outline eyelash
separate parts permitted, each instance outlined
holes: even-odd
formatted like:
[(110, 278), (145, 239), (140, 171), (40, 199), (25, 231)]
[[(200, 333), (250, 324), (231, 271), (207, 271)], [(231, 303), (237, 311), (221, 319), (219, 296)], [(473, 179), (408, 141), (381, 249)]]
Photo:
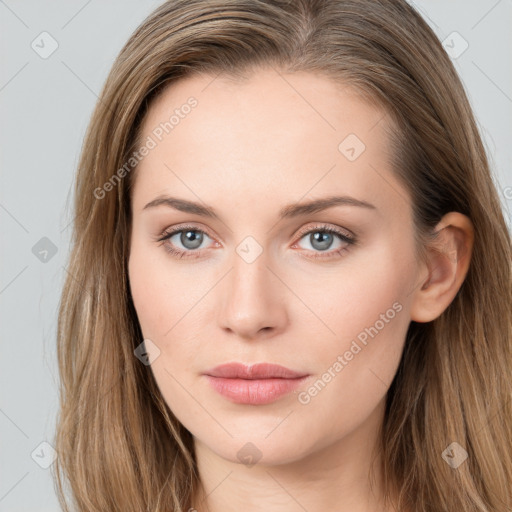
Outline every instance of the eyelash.
[[(164, 243), (177, 233), (188, 231), (192, 231), (204, 234), (210, 236), (207, 232), (192, 225), (182, 225), (175, 228), (170, 231), (166, 231), (157, 237), (156, 241), (161, 243), (166, 251), (177, 258), (196, 258), (202, 255), (203, 250), (189, 250), (183, 251), (175, 249), (169, 243)], [(309, 229), (303, 230), (298, 233), (298, 241), (306, 235), (313, 233), (319, 232), (332, 234), (338, 236), (341, 241), (347, 243), (351, 246), (356, 245), (357, 239), (327, 225), (322, 225)], [(314, 259), (330, 259), (336, 255), (340, 256), (345, 252), (349, 250), (349, 246), (327, 252), (317, 252), (313, 255), (307, 257)]]

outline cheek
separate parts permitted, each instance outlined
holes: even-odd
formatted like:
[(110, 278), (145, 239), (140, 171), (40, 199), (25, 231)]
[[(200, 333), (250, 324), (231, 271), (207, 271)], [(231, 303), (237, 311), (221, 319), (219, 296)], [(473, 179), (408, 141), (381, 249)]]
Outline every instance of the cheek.
[[(394, 329), (403, 330), (403, 325), (407, 324), (406, 313), (415, 269), (414, 264), (408, 264), (405, 260), (398, 266), (393, 249), (384, 247), (372, 251), (371, 255), (353, 259), (328, 272), (305, 275), (289, 275), (288, 280), (294, 283), (294, 288), (299, 296), (304, 298), (315, 319), (308, 314), (309, 330), (315, 329), (317, 333), (322, 333), (322, 345), (328, 349), (334, 347), (338, 350), (349, 341), (358, 337), (363, 342), (369, 336), (366, 329), (376, 325), (379, 335), (386, 333), (391, 335)], [(302, 326), (307, 329), (307, 323)]]
[[(200, 337), (195, 331), (192, 313), (196, 295), (189, 286), (186, 293), (180, 292), (186, 284), (178, 272), (175, 276), (169, 276), (169, 269), (165, 262), (150, 254), (149, 250), (135, 244), (132, 248), (128, 265), (130, 287), (134, 305), (144, 339), (150, 339), (158, 349), (158, 355), (151, 363), (150, 367), (156, 382), (166, 402), (173, 411), (187, 411), (190, 407), (190, 397), (183, 389), (183, 383), (191, 376), (186, 373), (192, 370), (194, 359), (200, 350), (199, 343)], [(190, 382), (184, 385), (188, 390)], [(194, 414), (200, 414), (195, 409)]]
[(167, 274), (165, 264), (158, 252), (152, 251), (150, 245), (134, 239), (131, 246), (128, 268), (130, 287), (133, 302), (144, 338), (149, 338), (160, 346), (165, 339), (165, 333), (171, 329), (174, 315), (176, 308), (182, 309), (182, 295), (176, 292), (176, 288), (180, 284), (170, 280)]
[[(409, 315), (410, 287), (415, 265), (397, 266), (391, 250), (377, 253), (373, 262), (363, 262), (343, 273), (343, 278), (324, 279), (316, 282), (323, 284), (321, 293), (317, 288), (308, 294), (309, 303), (315, 305), (315, 313), (330, 330), (322, 328), (323, 335), (310, 355), (311, 361), (315, 361), (320, 381), (303, 395), (303, 403), (313, 402), (340, 403), (354, 414), (359, 410), (359, 415), (372, 408), (384, 395), (392, 381), (399, 363), (410, 319)], [(310, 325), (309, 332), (316, 330)], [(304, 294), (307, 286), (304, 281)]]
[(136, 243), (132, 247), (128, 264), (130, 287), (134, 305), (144, 338), (148, 338), (156, 344), (168, 362), (177, 361), (178, 366), (186, 357), (191, 357), (198, 351), (201, 338), (198, 317), (204, 318), (204, 314), (201, 310), (206, 302), (203, 298), (208, 288), (208, 277), (201, 278), (181, 271), (175, 263), (173, 268), (163, 248), (155, 251)]
[(165, 308), (164, 304), (165, 300), (164, 290), (161, 282), (157, 277), (157, 268), (153, 265), (148, 265), (141, 252), (134, 248), (131, 252), (128, 267), (131, 295), (144, 338), (154, 339), (158, 337), (163, 328), (163, 321), (162, 312)]

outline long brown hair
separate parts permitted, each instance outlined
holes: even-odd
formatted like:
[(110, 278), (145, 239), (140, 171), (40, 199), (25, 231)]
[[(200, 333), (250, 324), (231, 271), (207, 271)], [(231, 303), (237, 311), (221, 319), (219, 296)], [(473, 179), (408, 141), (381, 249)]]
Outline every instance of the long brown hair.
[[(140, 125), (155, 95), (180, 78), (198, 72), (239, 76), (245, 71), (269, 65), (281, 70), (321, 73), (351, 86), (391, 115), (397, 128), (390, 135), (395, 171), (411, 195), (417, 238), (424, 248), (434, 227), (444, 214), (454, 210), (470, 217), (476, 235), (469, 270), (459, 292), (441, 316), (429, 323), (410, 323), (401, 363), (388, 393), (385, 419), (382, 430), (383, 473), (387, 489), (397, 488), (400, 511), (408, 507), (419, 512), (510, 512), (512, 508), (512, 357), (511, 242), (485, 151), (464, 88), (449, 58), (429, 26), (405, 0), (170, 0), (159, 7), (134, 32), (115, 62), (102, 91), (87, 132), (76, 178), (72, 250), (59, 310), (58, 357), (61, 378), (59, 415), (55, 443), (58, 454), (54, 467), (60, 503), (67, 512), (66, 481), (76, 511), (186, 511), (199, 484), (192, 439), (163, 400), (149, 367), (142, 364), (133, 353), (143, 339), (131, 298), (127, 272), (131, 218), (130, 193), (137, 165), (126, 166), (139, 144)], [(468, 452), (468, 459), (455, 469), (444, 461), (442, 454), (455, 441)]]

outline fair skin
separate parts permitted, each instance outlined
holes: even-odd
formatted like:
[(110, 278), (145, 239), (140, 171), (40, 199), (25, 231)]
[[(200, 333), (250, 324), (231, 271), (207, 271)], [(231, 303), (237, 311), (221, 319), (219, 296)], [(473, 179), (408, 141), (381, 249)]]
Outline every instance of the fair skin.
[[(461, 214), (450, 212), (438, 224), (441, 252), (430, 252), (428, 265), (416, 259), (410, 197), (391, 170), (384, 127), (389, 118), (335, 81), (305, 73), (283, 74), (268, 67), (242, 81), (212, 76), (191, 76), (170, 86), (151, 106), (142, 128), (142, 141), (192, 95), (199, 104), (140, 161), (132, 199), (133, 217), (129, 263), (130, 289), (144, 338), (152, 341), (161, 352), (150, 366), (163, 396), (175, 416), (193, 435), (200, 477), (206, 493), (199, 493), (191, 504), (200, 512), (260, 511), (369, 512), (394, 510), (383, 506), (379, 458), (375, 461), (373, 491), (368, 480), (372, 453), (383, 418), (386, 395), (398, 367), (410, 321), (427, 322), (439, 316), (452, 301), (467, 272), (473, 237), (471, 222)], [(213, 389), (202, 373), (215, 365), (233, 361), (247, 363), (272, 362), (309, 375), (299, 389), (265, 405), (235, 404)], [(339, 204), (324, 210), (281, 219), (278, 212), (285, 206), (333, 196), (349, 196), (374, 207)], [(164, 194), (214, 208), (218, 219), (163, 206), (143, 207)], [(156, 238), (183, 224), (205, 233), (198, 249), (179, 233), (165, 243), (190, 257), (172, 256)], [(352, 162), (337, 148), (348, 134), (354, 134), (367, 148)], [(313, 237), (324, 225), (356, 238), (354, 246), (333, 234), (330, 243), (320, 244)], [(348, 355), (352, 342), (364, 338), (365, 329), (377, 331), (354, 357)], [(245, 446), (257, 463), (243, 464), (237, 454)], [(342, 371), (332, 369), (340, 354), (344, 359)], [(311, 389), (320, 378), (326, 385), (316, 394)], [(257, 258), (249, 262), (237, 248), (241, 247)], [(331, 378), (322, 377), (331, 367)]]

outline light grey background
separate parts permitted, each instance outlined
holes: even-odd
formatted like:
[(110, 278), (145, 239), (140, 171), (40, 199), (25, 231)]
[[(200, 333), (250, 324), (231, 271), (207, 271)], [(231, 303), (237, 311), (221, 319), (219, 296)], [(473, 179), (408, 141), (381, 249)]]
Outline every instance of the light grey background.
[[(69, 246), (73, 179), (85, 130), (99, 92), (116, 55), (133, 30), (162, 0), (66, 0), (42, 1), (0, 0), (0, 121), (1, 152), (0, 222), (1, 236), (0, 303), (2, 333), (0, 367), (0, 511), (59, 511), (50, 470), (39, 466), (51, 463), (51, 447), (40, 443), (53, 440), (58, 398), (57, 389), (58, 377), (55, 346), (57, 307), (66, 269)], [(511, 139), (512, 129), (512, 0), (423, 0), (413, 2), (441, 39), (446, 40), (467, 90), (485, 141), (509, 223), (512, 204)], [(42, 58), (30, 45), (42, 52), (51, 50), (52, 38), (59, 46), (48, 58)]]

